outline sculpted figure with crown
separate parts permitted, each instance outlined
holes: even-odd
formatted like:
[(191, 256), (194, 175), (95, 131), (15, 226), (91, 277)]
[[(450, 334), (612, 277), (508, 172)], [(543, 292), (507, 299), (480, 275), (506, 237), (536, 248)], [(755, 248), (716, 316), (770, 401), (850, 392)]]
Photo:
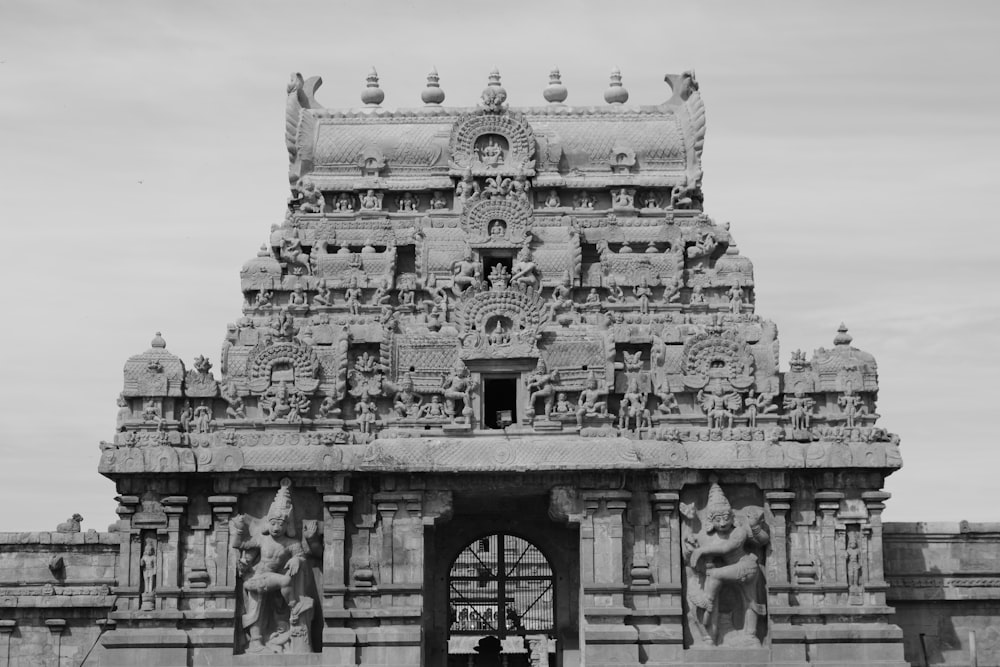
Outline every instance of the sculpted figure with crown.
[(306, 564), (306, 551), (302, 541), (296, 538), (290, 490), (291, 480), (284, 478), (261, 526), (256, 526), (242, 513), (230, 521), (230, 547), (240, 552), (237, 570), (242, 583), (243, 601), (242, 627), (249, 641), (245, 651), (249, 653), (302, 653), (311, 651), (309, 630), (313, 613), (314, 599), (306, 595), (306, 576), (310, 571)]
[(707, 645), (746, 646), (759, 646), (758, 620), (766, 617), (765, 575), (758, 552), (769, 543), (770, 536), (762, 508), (753, 506), (744, 507), (740, 512), (734, 512), (723, 490), (713, 477), (704, 509), (698, 510), (693, 503), (681, 503), (681, 512), (687, 518), (682, 548), (686, 567), (688, 618), (692, 635)]

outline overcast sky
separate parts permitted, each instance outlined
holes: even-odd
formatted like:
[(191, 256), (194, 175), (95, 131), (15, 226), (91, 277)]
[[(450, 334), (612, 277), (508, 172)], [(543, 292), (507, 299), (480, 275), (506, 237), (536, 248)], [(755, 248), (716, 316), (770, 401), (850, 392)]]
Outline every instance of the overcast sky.
[(706, 211), (718, 221), (731, 221), (734, 237), (756, 266), (757, 312), (779, 324), (783, 370), (792, 350), (830, 346), (839, 322), (846, 322), (857, 346), (876, 355), (880, 369), (879, 425), (900, 434), (905, 466), (890, 478), (887, 520), (998, 520), (996, 468), (1000, 325), (1000, 273), (996, 213), (1000, 206), (1000, 3), (820, 3), (510, 2), (82, 3), (2, 0), (0, 13), (0, 219), (7, 240), (0, 295), (0, 530), (50, 530), (75, 511), (85, 515), (84, 528), (104, 529), (115, 517), (114, 486), (97, 473), (99, 440), (112, 438), (125, 358), (146, 349), (156, 330), (188, 365), (200, 353), (217, 362), (226, 324), (240, 317), (239, 269), (283, 217), (287, 188), (284, 130), (285, 84), (291, 71), (324, 77), (318, 100), (330, 107), (356, 106), (370, 66), (378, 67), (388, 108), (417, 106), (430, 67), (436, 64), (449, 105), (474, 105), (493, 65), (499, 66), (511, 105), (539, 105), (552, 65), (559, 65), (573, 105), (600, 105), (610, 69), (619, 65), (633, 104), (655, 104), (670, 96), (662, 75), (695, 68), (707, 108), (708, 130), (704, 158)]

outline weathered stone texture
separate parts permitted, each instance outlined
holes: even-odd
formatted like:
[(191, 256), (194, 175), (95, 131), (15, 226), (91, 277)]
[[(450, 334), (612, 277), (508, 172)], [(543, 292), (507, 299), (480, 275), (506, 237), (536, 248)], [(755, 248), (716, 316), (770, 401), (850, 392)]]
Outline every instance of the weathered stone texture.
[(977, 652), (980, 665), (1000, 665), (1000, 523), (961, 523), (886, 523), (885, 548), (887, 578), (890, 585), (887, 598), (896, 610), (896, 620), (904, 630), (906, 659), (915, 664), (923, 664), (924, 660), (920, 639), (922, 634), (930, 664), (970, 665), (970, 630), (976, 633)]

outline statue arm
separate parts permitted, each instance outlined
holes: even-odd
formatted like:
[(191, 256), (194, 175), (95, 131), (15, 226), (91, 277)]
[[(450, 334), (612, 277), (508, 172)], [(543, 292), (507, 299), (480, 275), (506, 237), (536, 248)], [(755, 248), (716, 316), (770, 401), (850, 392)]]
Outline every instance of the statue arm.
[(230, 541), (230, 548), (242, 551), (260, 548), (256, 539), (250, 535), (249, 526), (245, 514), (239, 514), (231, 519), (229, 523)]

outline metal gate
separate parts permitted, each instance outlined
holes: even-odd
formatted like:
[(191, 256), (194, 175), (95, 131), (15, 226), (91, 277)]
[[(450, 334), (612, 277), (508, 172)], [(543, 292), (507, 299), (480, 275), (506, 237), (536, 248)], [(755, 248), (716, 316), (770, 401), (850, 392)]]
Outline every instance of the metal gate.
[(449, 635), (492, 635), (501, 639), (513, 635), (552, 634), (555, 628), (554, 609), (554, 580), (551, 565), (538, 548), (523, 538), (503, 533), (496, 533), (474, 540), (463, 549), (451, 566), (449, 574)]

